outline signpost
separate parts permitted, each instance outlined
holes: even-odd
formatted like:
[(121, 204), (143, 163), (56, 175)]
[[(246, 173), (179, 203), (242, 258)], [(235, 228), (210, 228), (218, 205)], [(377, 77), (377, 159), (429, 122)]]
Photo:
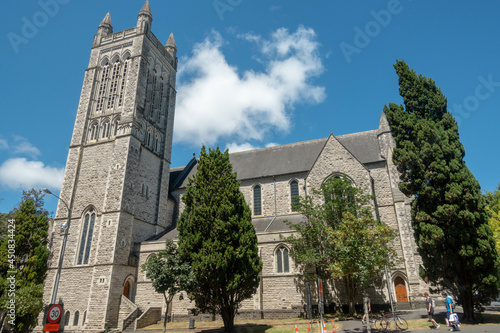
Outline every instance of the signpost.
[(323, 288), (322, 281), (319, 277), (318, 280), (318, 289), (319, 303), (318, 305), (320, 314), (321, 324), (321, 328), (322, 326), (321, 332), (325, 331), (324, 330), (323, 318), (324, 312), (324, 307)]
[(308, 282), (306, 282), (306, 292), (307, 308), (307, 312), (309, 320), (310, 328), (311, 332), (313, 332), (312, 316), (311, 301), (310, 283)]
[(63, 314), (63, 309), (61, 304), (51, 304), (47, 306), (46, 317), (46, 322), (44, 326), (44, 331), (49, 332), (58, 332), (62, 331), (61, 328), (62, 328), (61, 321)]

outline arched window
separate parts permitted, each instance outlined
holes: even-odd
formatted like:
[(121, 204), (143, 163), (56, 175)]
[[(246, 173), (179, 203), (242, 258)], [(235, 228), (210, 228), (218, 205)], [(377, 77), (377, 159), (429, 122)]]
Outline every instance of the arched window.
[(296, 212), (298, 208), (297, 205), (299, 201), (298, 200), (299, 192), (298, 181), (295, 180), (290, 183), (291, 207), (291, 211), (293, 212)]
[(86, 213), (83, 218), (83, 226), (82, 233), (81, 237), (77, 263), (78, 265), (83, 264), (88, 264), (90, 252), (92, 241), (94, 227), (96, 216), (94, 209), (92, 209)]
[(118, 58), (113, 66), (113, 68), (111, 78), (110, 91), (110, 95), (108, 99), (107, 108), (107, 109), (111, 109), (114, 107), (115, 99), (117, 94), (118, 88), (120, 70), (121, 64)]
[(260, 185), (256, 185), (253, 190), (254, 202), (254, 216), (262, 215), (262, 211), (261, 194), (261, 187)]
[(160, 136), (161, 135), (157, 134), (155, 140), (155, 151), (158, 152), (160, 151)]
[(78, 326), (79, 322), (79, 311), (76, 311), (74, 315), (73, 324), (73, 326)]
[(109, 77), (109, 70), (110, 66), (107, 62), (104, 67), (101, 70), (101, 77), (98, 88), (97, 96), (96, 111), (98, 112), (103, 110), (103, 106), (105, 97), (107, 92), (107, 88)]
[(118, 118), (114, 120), (113, 127), (113, 136), (116, 136), (118, 134), (119, 118)]
[(98, 136), (98, 125), (99, 124), (96, 123), (92, 124), (90, 130), (89, 129), (90, 135), (90, 140), (97, 140)]
[(65, 314), (64, 322), (64, 326), (68, 326), (70, 321), (70, 311), (67, 311)]
[(101, 138), (108, 138), (110, 133), (110, 125), (109, 121), (105, 121), (102, 126), (102, 131)]
[(151, 129), (148, 129), (146, 141), (146, 146), (149, 147), (151, 146), (152, 134), (152, 133)]
[(127, 57), (126, 62), (125, 60), (123, 68), (122, 79), (121, 84), (119, 97), (118, 106), (122, 106), (123, 102), (124, 93), (126, 84), (126, 78), (129, 60), (129, 57)]
[(280, 246), (276, 251), (276, 267), (277, 273), (288, 273), (290, 272), (289, 263), (289, 253), (288, 249), (284, 246)]
[(82, 326), (85, 324), (86, 319), (87, 311), (84, 311), (83, 315)]

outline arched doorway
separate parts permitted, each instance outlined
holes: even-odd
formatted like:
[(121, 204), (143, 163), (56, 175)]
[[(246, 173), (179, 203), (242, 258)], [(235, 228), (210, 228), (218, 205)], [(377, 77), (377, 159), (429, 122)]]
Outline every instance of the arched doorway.
[(399, 302), (408, 302), (408, 299), (406, 285), (404, 279), (399, 276), (394, 279), (394, 284), (396, 296), (396, 301)]
[(128, 297), (126, 298), (130, 299), (130, 282), (128, 279), (125, 283), (123, 290), (123, 296)]

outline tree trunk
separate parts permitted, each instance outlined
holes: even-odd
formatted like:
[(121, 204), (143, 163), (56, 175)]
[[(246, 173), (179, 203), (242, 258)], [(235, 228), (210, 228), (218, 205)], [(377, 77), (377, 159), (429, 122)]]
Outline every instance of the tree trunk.
[(0, 315), (1, 321), (0, 333), (4, 331), (3, 330), (6, 318), (7, 318), (7, 312), (3, 313), (2, 313), (1, 317)]
[(472, 292), (472, 288), (467, 287), (463, 289), (460, 289), (460, 293), (458, 296), (463, 309), (463, 317), (461, 320), (464, 322), (471, 323), (475, 323), (474, 304)]
[[(163, 333), (166, 333), (166, 327), (168, 315), (169, 305), (170, 307), (173, 297), (173, 295), (169, 295), (167, 299), (167, 297), (165, 293), (164, 292), (164, 297), (166, 302), (166, 306), (164, 322), (163, 327)], [(0, 332), (1, 333), (1, 330)]]
[(235, 312), (233, 307), (229, 306), (227, 307), (223, 307), (221, 310), (221, 314), (224, 324), (224, 332), (228, 333), (230, 332), (234, 332), (234, 318)]
[(356, 314), (355, 303), (356, 291), (356, 287), (355, 289), (351, 280), (348, 276), (344, 276), (342, 279), (344, 283), (344, 286), (346, 295), (348, 302), (348, 307), (349, 315), (354, 315)]

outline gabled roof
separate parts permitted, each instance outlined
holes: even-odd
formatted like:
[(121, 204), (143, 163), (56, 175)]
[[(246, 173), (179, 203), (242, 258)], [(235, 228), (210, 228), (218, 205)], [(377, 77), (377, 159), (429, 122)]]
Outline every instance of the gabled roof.
[[(282, 232), (291, 231), (290, 227), (284, 222), (287, 221), (297, 224), (307, 221), (306, 220), (305, 216), (300, 214), (295, 214), (291, 215), (286, 215), (274, 217), (274, 216), (260, 218), (256, 218), (252, 219), (252, 223), (254, 227), (257, 234), (261, 234), (265, 232)], [(150, 238), (145, 241), (156, 241), (161, 240), (174, 239), (178, 238), (178, 228), (170, 228), (159, 234)]]
[(358, 159), (361, 163), (365, 164), (375, 162), (383, 161), (384, 159), (381, 155), (379, 143), (377, 136), (378, 134), (378, 130), (373, 130), (369, 131), (337, 136), (336, 137), (339, 142)]
[[(304, 172), (308, 172), (312, 167), (317, 158), (329, 138), (320, 139), (258, 149), (246, 151), (230, 154), (230, 160), (239, 180), (252, 179)], [(338, 136), (335, 137), (349, 152), (363, 164), (384, 161), (384, 159), (381, 155), (377, 135), (379, 130), (372, 130), (370, 131), (362, 132)], [(187, 186), (188, 177), (192, 177), (197, 171), (197, 166), (193, 162), (193, 158), (185, 168), (178, 168), (172, 169), (170, 181), (172, 190), (179, 188), (183, 188)]]

